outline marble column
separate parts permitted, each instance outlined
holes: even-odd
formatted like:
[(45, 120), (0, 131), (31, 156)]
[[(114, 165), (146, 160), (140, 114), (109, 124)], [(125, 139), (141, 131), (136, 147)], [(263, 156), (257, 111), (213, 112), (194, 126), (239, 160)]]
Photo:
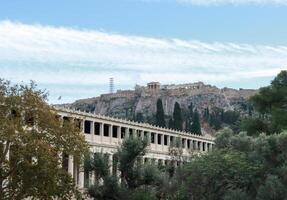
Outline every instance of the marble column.
[(99, 127), (100, 131), (100, 141), (102, 142), (103, 141), (104, 129), (104, 123), (100, 123), (100, 129)]
[(121, 139), (121, 126), (118, 126), (117, 129), (117, 138), (120, 139)]
[(93, 143), (95, 139), (95, 135), (94, 131), (95, 133), (94, 128), (95, 126), (93, 121), (90, 122), (90, 127), (91, 139)]
[(69, 172), (72, 177), (74, 176), (74, 159), (72, 155), (69, 155), (68, 162), (68, 174)]
[(129, 128), (127, 126), (125, 129), (125, 138), (129, 138)]
[(112, 136), (113, 132), (112, 134), (113, 128), (113, 126), (109, 124), (108, 126), (109, 136), (110, 144), (112, 141)]

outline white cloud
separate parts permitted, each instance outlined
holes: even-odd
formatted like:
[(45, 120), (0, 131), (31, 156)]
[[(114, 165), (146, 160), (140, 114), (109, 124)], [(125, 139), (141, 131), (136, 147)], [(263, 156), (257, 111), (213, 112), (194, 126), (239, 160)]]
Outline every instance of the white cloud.
[(113, 75), (119, 88), (124, 85), (144, 84), (149, 81), (155, 80), (164, 83), (172, 83), (191, 82), (199, 80), (214, 84), (224, 81), (238, 81), (238, 79), (246, 79), (272, 77), (287, 66), (287, 46), (253, 45), (249, 44), (227, 43), (216, 42), (212, 43), (207, 43), (195, 40), (152, 38), (116, 34), (97, 31), (72, 29), (68, 28), (37, 25), (29, 25), (7, 21), (0, 21), (0, 62), (1, 76), (18, 82), (33, 79), (42, 84), (91, 85), (97, 86), (109, 83), (107, 79)]

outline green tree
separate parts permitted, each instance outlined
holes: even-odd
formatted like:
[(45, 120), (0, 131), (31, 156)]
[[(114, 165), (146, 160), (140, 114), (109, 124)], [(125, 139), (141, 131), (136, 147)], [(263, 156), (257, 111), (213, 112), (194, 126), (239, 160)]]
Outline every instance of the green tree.
[(80, 132), (78, 127), (71, 122), (62, 123), (56, 116), (56, 111), (46, 103), (47, 94), (41, 90), (37, 90), (36, 86), (32, 81), (30, 85), (12, 85), (7, 81), (0, 80), (0, 199), (6, 200), (31, 198), (34, 199), (69, 199), (80, 196), (75, 186), (72, 178), (65, 169), (61, 168), (62, 160), (61, 154), (74, 156), (76, 162), (80, 162), (82, 154), (86, 151), (87, 147), (83, 136)]
[(162, 101), (163, 100), (159, 99), (157, 100), (156, 113), (156, 125), (158, 125), (160, 127), (166, 127), (165, 118), (163, 106)]
[(141, 112), (137, 112), (139, 113), (136, 113), (134, 121), (142, 123), (140, 122), (144, 122), (144, 118), (142, 113)]
[(196, 109), (193, 116), (193, 122), (191, 126), (191, 132), (195, 134), (200, 135), (202, 134), (201, 131), (200, 119), (199, 114), (197, 110), (198, 109)]
[(259, 170), (257, 166), (250, 163), (248, 157), (243, 153), (231, 150), (227, 151), (223, 150), (215, 150), (208, 154), (195, 158), (191, 163), (186, 165), (185, 172), (185, 180), (186, 188), (188, 188), (188, 193), (189, 199), (216, 200), (220, 200), (231, 195), (229, 189), (234, 188), (239, 189), (244, 192), (249, 190), (249, 188), (252, 182)]
[(239, 189), (235, 189), (233, 190), (229, 190), (224, 196), (223, 200), (250, 200), (250, 197), (246, 194), (247, 193)]
[(285, 200), (286, 198), (287, 193), (286, 186), (284, 186), (279, 178), (279, 177), (272, 175), (268, 175), (264, 184), (259, 187), (258, 192), (256, 198), (256, 200)]
[(181, 108), (178, 102), (176, 102), (174, 107), (173, 118), (173, 128), (177, 130), (182, 130), (182, 122), (183, 124), (182, 115)]
[(92, 156), (86, 156), (85, 168), (89, 173), (94, 172), (95, 176), (95, 179), (92, 186), (91, 185), (88, 191), (89, 195), (95, 199), (104, 200), (112, 200), (129, 199), (133, 200), (140, 199), (156, 199), (156, 188), (160, 183), (159, 179), (160, 172), (156, 166), (152, 164), (142, 164), (138, 161), (145, 155), (147, 145), (147, 141), (131, 137), (124, 140), (122, 144), (114, 155), (114, 158), (117, 158), (118, 163), (112, 166), (120, 171), (121, 184), (116, 174), (110, 174), (110, 166), (108, 163), (108, 157), (102, 153), (97, 153)]
[(121, 146), (118, 150), (116, 155), (117, 155), (119, 163), (119, 170), (121, 173), (122, 182), (129, 188), (135, 188), (139, 186), (140, 185), (139, 180), (137, 177), (139, 176), (139, 172), (135, 165), (138, 158), (140, 158), (145, 155), (146, 149), (146, 148), (148, 144), (147, 140), (143, 140), (136, 138), (129, 138), (125, 140), (124, 140)]
[(191, 132), (191, 124), (192, 126), (194, 112), (193, 111), (194, 107), (193, 109), (193, 104), (192, 101), (188, 107), (188, 113), (186, 117), (186, 130), (187, 132)]
[(251, 101), (254, 105), (255, 109), (261, 113), (267, 121), (271, 121), (271, 131), (273, 132), (277, 132), (277, 133), (285, 129), (287, 129), (287, 114), (286, 110), (287, 100), (286, 98), (287, 94), (287, 71), (285, 70), (279, 73), (271, 83), (271, 85), (266, 87), (260, 88), (259, 93), (252, 97)]
[(241, 131), (246, 131), (248, 135), (257, 135), (257, 136), (261, 133), (269, 133), (270, 128), (269, 128), (267, 123), (261, 119), (257, 118), (246, 118), (241, 121), (240, 127)]
[(174, 123), (172, 117), (170, 117), (168, 121), (168, 128), (173, 129), (174, 129)]

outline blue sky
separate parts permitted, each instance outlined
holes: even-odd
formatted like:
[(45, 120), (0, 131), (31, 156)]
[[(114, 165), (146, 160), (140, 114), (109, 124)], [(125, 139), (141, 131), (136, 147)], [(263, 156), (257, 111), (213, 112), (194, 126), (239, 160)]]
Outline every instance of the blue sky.
[[(131, 89), (136, 84), (145, 84), (150, 81), (159, 81), (164, 84), (171, 83), (183, 83), (201, 81), (221, 87), (227, 86), (237, 88), (256, 88), (267, 85), (281, 69), (287, 69), (287, 0), (100, 0), (51, 0), (47, 1), (29, 0), (2, 0), (0, 10), (0, 61), (1, 77), (17, 82), (35, 80), (41, 88), (46, 88), (50, 93), (50, 103), (72, 102), (76, 99), (95, 96), (108, 91), (108, 80), (112, 75), (115, 79), (116, 89)], [(59, 96), (63, 96), (61, 100), (57, 100)]]

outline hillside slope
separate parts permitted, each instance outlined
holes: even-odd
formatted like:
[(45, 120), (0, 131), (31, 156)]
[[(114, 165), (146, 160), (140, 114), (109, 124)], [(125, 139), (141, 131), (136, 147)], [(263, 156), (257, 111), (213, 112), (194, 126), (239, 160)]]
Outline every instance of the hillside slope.
[(246, 107), (248, 98), (256, 93), (256, 90), (244, 89), (239, 89), (239, 90), (228, 88), (219, 88), (199, 82), (190, 84), (172, 85), (164, 85), (160, 86), (158, 82), (148, 83), (148, 86), (136, 86), (134, 90), (119, 90), (115, 93), (109, 94), (104, 94), (98, 97), (78, 100), (71, 104), (65, 105), (70, 107), (100, 114), (129, 119), (133, 120), (138, 113), (141, 113), (143, 121), (153, 123), (153, 117), (156, 111), (156, 102), (159, 98), (162, 99), (164, 110), (166, 116), (171, 116), (173, 112), (175, 102), (179, 103), (183, 111), (187, 109), (191, 102), (201, 115), (207, 107), (211, 109), (216, 107), (225, 110), (237, 111), (243, 114), (247, 112), (247, 108)]

